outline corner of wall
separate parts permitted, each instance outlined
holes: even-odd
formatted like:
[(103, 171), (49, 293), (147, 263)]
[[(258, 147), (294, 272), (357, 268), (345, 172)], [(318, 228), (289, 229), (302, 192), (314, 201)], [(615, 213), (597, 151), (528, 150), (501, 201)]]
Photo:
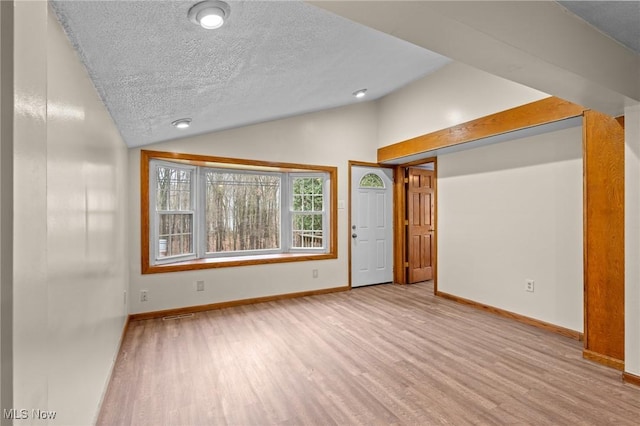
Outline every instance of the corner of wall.
[(625, 108), (625, 371), (636, 376), (640, 376), (640, 264), (638, 260), (640, 256), (640, 236), (637, 231), (640, 227), (640, 103)]

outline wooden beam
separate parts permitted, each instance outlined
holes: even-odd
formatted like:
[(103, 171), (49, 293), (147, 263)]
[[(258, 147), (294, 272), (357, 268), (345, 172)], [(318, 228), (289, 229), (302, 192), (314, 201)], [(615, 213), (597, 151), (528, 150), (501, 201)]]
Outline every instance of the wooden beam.
[(583, 115), (585, 108), (556, 97), (550, 97), (544, 99), (484, 117), (452, 127), (383, 147), (378, 149), (377, 157), (379, 164), (418, 154), (498, 135), (541, 125)]

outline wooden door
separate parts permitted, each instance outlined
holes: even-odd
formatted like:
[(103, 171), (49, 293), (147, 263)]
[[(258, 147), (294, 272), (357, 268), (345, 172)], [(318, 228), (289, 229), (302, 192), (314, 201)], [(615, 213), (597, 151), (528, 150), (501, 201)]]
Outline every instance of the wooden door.
[(417, 168), (408, 168), (407, 199), (407, 213), (408, 217), (407, 234), (408, 274), (408, 283), (414, 283), (433, 279), (434, 251), (434, 181), (435, 175), (434, 171)]

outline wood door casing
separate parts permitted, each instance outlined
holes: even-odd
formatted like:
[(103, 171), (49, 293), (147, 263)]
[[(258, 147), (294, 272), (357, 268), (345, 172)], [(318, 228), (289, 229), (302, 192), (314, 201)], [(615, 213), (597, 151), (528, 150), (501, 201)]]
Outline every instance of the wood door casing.
[(412, 167), (408, 169), (407, 198), (407, 218), (408, 222), (407, 229), (408, 273), (408, 283), (414, 283), (433, 279), (434, 273), (434, 194), (434, 181), (435, 175), (434, 171)]

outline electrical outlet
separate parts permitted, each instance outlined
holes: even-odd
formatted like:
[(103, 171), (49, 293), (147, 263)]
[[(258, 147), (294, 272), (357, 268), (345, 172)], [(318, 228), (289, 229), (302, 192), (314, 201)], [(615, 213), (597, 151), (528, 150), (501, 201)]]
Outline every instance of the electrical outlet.
[(534, 292), (535, 285), (535, 281), (530, 279), (528, 279), (527, 281), (526, 279), (525, 290), (528, 292)]
[(196, 281), (196, 291), (204, 291), (205, 287), (205, 282), (202, 280), (198, 280), (200, 281)]
[(148, 300), (148, 290), (141, 290), (140, 293), (140, 302), (147, 302)]
[(317, 269), (313, 269), (312, 272), (313, 279), (314, 278), (318, 278), (318, 271)]

